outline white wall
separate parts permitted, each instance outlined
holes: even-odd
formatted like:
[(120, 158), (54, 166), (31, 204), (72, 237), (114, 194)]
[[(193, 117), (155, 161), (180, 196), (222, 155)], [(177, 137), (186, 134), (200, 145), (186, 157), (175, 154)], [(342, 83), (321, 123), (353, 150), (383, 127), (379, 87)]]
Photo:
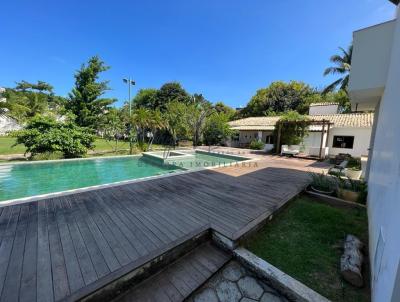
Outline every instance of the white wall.
[[(331, 128), (330, 131), (328, 140), (329, 154), (332, 155), (336, 155), (340, 153), (346, 153), (350, 154), (355, 157), (360, 157), (363, 155), (368, 155), (368, 151), (370, 144), (370, 140), (372, 128)], [(353, 149), (341, 148), (333, 148), (333, 136), (354, 136), (354, 140)]]
[(352, 101), (358, 103), (358, 109), (373, 109), (382, 94), (387, 79), (393, 35), (395, 26), (395, 21), (390, 21), (353, 32), (353, 52), (349, 88), (350, 94)]
[[(370, 143), (371, 132), (372, 128), (331, 128), (329, 134), (327, 145), (329, 148), (329, 155), (336, 155), (340, 153), (346, 153), (350, 154), (355, 157), (360, 157), (363, 155), (368, 155), (368, 150)], [(309, 147), (320, 147), (321, 141), (321, 132), (310, 132), (308, 136), (304, 138), (303, 144), (305, 153), (309, 153)], [(339, 148), (333, 148), (333, 137), (337, 135), (340, 136), (354, 136), (354, 140), (353, 149)], [(325, 134), (323, 143), (325, 144), (326, 134)]]
[(400, 142), (400, 55), (400, 23), (398, 10), (398, 17), (394, 33), (388, 75), (383, 96), (380, 103), (375, 137), (368, 182), (369, 187), (368, 202), (370, 252), (372, 275), (372, 297), (374, 302), (384, 302), (388, 301), (395, 302), (400, 301), (400, 288), (398, 275), (400, 256)]

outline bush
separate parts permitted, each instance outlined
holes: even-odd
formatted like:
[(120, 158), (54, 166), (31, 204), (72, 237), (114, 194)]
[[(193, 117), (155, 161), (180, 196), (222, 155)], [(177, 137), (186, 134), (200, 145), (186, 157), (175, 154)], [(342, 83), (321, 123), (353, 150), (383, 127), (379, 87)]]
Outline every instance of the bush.
[(348, 163), (347, 168), (349, 169), (358, 171), (361, 170), (361, 159), (359, 158), (350, 157)]
[(337, 188), (337, 178), (335, 177), (324, 175), (326, 174), (311, 173), (312, 180), (311, 185), (311, 186), (317, 190), (327, 192), (334, 192)]
[(262, 142), (257, 140), (252, 140), (254, 141), (251, 141), (250, 145), (250, 149), (257, 150), (262, 150), (264, 149), (264, 145), (266, 145)]
[(22, 144), (26, 147), (26, 153), (30, 153), (32, 158), (37, 158), (37, 154), (61, 152), (65, 159), (67, 158), (81, 157), (87, 153), (88, 149), (93, 149), (95, 137), (90, 133), (88, 129), (80, 127), (69, 121), (65, 122), (59, 122), (50, 117), (37, 116), (30, 120), (23, 130), (15, 131), (12, 135), (17, 138), (15, 145)]

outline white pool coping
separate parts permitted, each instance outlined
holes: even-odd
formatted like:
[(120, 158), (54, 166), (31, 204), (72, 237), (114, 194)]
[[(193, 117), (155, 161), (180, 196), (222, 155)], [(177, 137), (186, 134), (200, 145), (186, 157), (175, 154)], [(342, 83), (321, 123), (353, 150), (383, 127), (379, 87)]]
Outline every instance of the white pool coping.
[[(222, 165), (207, 167), (201, 167), (189, 170), (185, 169), (181, 171), (176, 171), (159, 175), (144, 177), (136, 179), (132, 179), (115, 182), (104, 184), (85, 187), (80, 188), (42, 194), (19, 198), (0, 201), (0, 208), (7, 206), (15, 205), (33, 202), (51, 198), (66, 196), (78, 193), (87, 192), (95, 190), (114, 187), (146, 181), (157, 179), (198, 172), (205, 170), (212, 170), (231, 166), (235, 166), (238, 164), (246, 164), (260, 160), (260, 158), (250, 159), (246, 157), (242, 156), (231, 155), (231, 157), (240, 157), (244, 159), (243, 161), (237, 161)], [(80, 160), (89, 160), (105, 158), (118, 158), (143, 156), (140, 154), (138, 155), (111, 156), (96, 158), (98, 157), (88, 158), (67, 159), (61, 160), (47, 160), (32, 162), (13, 163), (8, 165), (26, 164), (43, 163)], [(224, 155), (223, 153), (211, 152), (200, 150), (201, 152), (214, 154), (217, 155)], [(184, 169), (178, 166), (177, 166), (179, 169)]]

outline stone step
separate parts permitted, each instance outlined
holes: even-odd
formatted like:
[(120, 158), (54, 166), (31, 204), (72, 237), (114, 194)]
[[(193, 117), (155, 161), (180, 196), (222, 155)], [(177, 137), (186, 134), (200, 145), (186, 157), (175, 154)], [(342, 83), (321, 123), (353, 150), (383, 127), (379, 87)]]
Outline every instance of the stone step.
[(173, 302), (182, 301), (198, 288), (230, 260), (231, 256), (220, 249), (210, 242), (206, 242), (185, 255), (176, 261), (167, 266), (158, 273), (141, 282), (116, 298), (114, 302), (146, 301), (163, 302)]

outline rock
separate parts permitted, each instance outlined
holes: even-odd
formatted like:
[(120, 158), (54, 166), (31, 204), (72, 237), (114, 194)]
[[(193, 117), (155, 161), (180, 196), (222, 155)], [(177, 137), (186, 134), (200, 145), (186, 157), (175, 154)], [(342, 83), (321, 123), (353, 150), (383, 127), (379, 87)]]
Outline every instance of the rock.
[(250, 299), (245, 297), (244, 297), (239, 301), (242, 302), (256, 302), (257, 300)]
[(243, 276), (243, 269), (239, 264), (235, 262), (231, 262), (224, 268), (223, 273), (224, 278), (230, 281), (236, 282), (237, 281)]
[(256, 279), (252, 278), (253, 277), (246, 276), (238, 281), (238, 285), (240, 289), (244, 296), (253, 299), (258, 300), (262, 295), (264, 291), (262, 287), (259, 284)]
[(265, 283), (264, 282), (260, 282), (260, 283), (263, 288), (265, 292), (268, 292), (278, 295), (275, 289), (274, 289)]
[(277, 296), (271, 293), (267, 292), (261, 297), (260, 302), (282, 302), (282, 300)]
[(218, 298), (214, 290), (209, 288), (203, 289), (200, 293), (196, 294), (193, 300), (195, 301), (193, 302), (218, 302)]
[(242, 297), (242, 296), (236, 284), (230, 281), (222, 281), (217, 285), (216, 290), (217, 295), (220, 301), (221, 302), (238, 302)]

